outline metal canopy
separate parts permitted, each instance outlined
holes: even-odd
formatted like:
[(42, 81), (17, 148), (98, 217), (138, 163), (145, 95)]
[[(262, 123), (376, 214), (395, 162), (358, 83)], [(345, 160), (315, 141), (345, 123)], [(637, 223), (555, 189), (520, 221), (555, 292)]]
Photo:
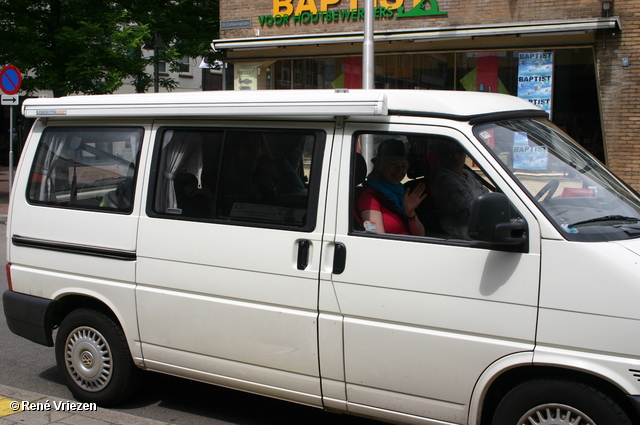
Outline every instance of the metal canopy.
[[(598, 30), (620, 30), (621, 26), (619, 17), (606, 17), (533, 22), (461, 27), (434, 27), (414, 29), (379, 31), (374, 33), (374, 42), (407, 41), (443, 41), (478, 37), (511, 35), (528, 36), (551, 36), (577, 34), (591, 32)], [(294, 35), (270, 37), (257, 37), (234, 39), (223, 39), (213, 40), (211, 45), (214, 51), (256, 49), (273, 49), (288, 46), (320, 45), (364, 42), (364, 32), (360, 31), (349, 32)]]

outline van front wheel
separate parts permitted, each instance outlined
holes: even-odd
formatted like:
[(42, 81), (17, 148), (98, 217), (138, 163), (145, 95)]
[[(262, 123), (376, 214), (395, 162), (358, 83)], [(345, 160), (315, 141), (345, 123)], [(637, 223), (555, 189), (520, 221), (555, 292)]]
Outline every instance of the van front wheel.
[(77, 400), (103, 406), (112, 405), (126, 397), (133, 387), (139, 372), (133, 362), (123, 330), (113, 319), (99, 311), (90, 309), (77, 309), (64, 318), (57, 332), (55, 348), (58, 368), (67, 386)]
[(525, 425), (536, 424), (543, 425), (548, 424), (561, 425), (568, 424), (595, 425), (630, 425), (631, 423), (625, 413), (616, 402), (600, 391), (582, 383), (558, 380), (537, 380), (523, 383), (517, 386), (507, 393), (499, 404), (495, 412), (492, 425)]

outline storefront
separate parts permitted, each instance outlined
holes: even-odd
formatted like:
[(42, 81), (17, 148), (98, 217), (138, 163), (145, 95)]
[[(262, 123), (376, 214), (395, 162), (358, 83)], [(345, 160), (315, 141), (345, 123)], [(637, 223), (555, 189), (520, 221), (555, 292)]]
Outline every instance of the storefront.
[[(633, 133), (640, 129), (636, 111), (640, 106), (640, 83), (633, 61), (634, 53), (640, 58), (640, 44), (635, 42), (640, 33), (632, 24), (636, 14), (631, 5), (594, 0), (548, 1), (534, 3), (515, 0), (466, 2), (438, 0), (381, 0), (376, 2), (374, 30), (375, 84), (376, 88), (467, 90), (500, 92), (526, 98), (549, 112), (553, 121), (599, 158), (636, 189), (640, 188), (640, 147)], [(222, 0), (220, 9), (221, 39), (213, 41), (212, 46), (224, 54), (226, 63), (225, 88), (238, 90), (265, 89), (360, 88), (362, 79), (362, 50), (364, 18), (364, 0), (260, 0), (254, 1)], [(629, 24), (629, 30), (623, 30), (625, 22)]]

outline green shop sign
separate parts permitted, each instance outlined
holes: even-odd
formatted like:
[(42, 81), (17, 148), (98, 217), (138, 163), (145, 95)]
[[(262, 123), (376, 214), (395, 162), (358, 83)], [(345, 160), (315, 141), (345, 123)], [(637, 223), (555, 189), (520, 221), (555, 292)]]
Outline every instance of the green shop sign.
[[(299, 0), (294, 5), (294, 0), (273, 0), (273, 15), (258, 16), (260, 26), (287, 25), (293, 24), (343, 22), (364, 20), (364, 8), (357, 8), (357, 0), (349, 0), (351, 8), (345, 9), (329, 10), (329, 6), (337, 4), (342, 0), (320, 0), (320, 8), (316, 5), (315, 0)], [(374, 19), (386, 19), (440, 15), (446, 15), (447, 11), (440, 11), (437, 0), (429, 0), (413, 1), (413, 7), (406, 8), (403, 2), (412, 0), (396, 0), (395, 2), (387, 0), (380, 0), (378, 6), (374, 8)]]

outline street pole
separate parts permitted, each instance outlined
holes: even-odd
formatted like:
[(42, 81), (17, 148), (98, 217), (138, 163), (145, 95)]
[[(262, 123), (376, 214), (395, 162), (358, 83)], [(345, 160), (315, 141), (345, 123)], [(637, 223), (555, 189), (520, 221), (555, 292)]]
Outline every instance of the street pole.
[(158, 57), (160, 50), (166, 48), (166, 45), (163, 40), (161, 36), (156, 32), (154, 32), (151, 40), (144, 45), (142, 49), (153, 51), (153, 76), (154, 92), (159, 92), (159, 57)]
[(13, 106), (10, 106), (10, 132), (9, 139), (10, 137), (9, 156), (9, 191), (11, 192), (13, 180), (13, 155), (14, 157), (13, 150), (13, 121), (14, 123), (13, 114)]
[[(365, 0), (364, 11), (364, 35), (362, 59), (362, 89), (374, 89), (374, 42), (373, 33), (374, 19), (373, 0)], [(369, 159), (373, 157), (373, 151), (372, 147), (373, 135), (369, 134), (363, 136), (363, 149), (362, 153), (365, 158)]]
[(364, 32), (363, 53), (362, 57), (363, 61), (362, 88), (365, 89), (374, 89), (374, 39), (373, 35), (374, 19), (373, 0), (365, 0), (364, 21)]
[(154, 48), (154, 92), (157, 93), (159, 92), (159, 60), (158, 55), (159, 51), (158, 48)]

